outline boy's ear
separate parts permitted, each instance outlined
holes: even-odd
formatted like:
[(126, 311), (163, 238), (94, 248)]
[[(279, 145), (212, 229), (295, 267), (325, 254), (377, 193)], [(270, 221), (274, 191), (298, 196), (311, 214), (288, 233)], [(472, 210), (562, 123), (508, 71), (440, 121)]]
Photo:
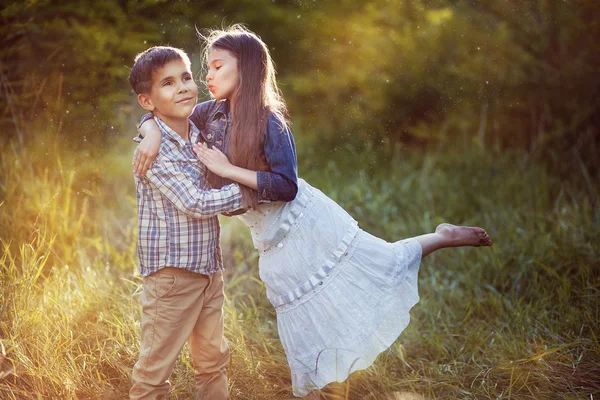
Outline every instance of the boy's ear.
[(138, 94), (137, 98), (140, 105), (145, 109), (151, 112), (154, 111), (155, 108), (148, 94), (145, 94), (141, 93), (143, 94)]

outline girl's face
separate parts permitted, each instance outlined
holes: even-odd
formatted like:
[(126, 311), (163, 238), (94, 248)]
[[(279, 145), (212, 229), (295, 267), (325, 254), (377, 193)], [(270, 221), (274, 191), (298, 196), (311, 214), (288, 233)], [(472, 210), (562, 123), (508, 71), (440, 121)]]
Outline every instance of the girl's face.
[(208, 88), (213, 97), (217, 100), (229, 99), (230, 100), (239, 82), (239, 78), (237, 60), (229, 51), (216, 48), (211, 48), (208, 60), (208, 72), (206, 78)]

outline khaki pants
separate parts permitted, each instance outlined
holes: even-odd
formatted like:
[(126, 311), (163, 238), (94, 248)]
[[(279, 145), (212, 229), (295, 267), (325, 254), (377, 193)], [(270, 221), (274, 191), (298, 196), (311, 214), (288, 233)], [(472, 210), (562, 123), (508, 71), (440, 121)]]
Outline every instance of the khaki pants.
[(141, 337), (139, 361), (134, 366), (132, 375), (133, 385), (130, 391), (130, 399), (160, 399), (168, 393), (170, 386), (168, 379), (172, 372), (178, 356), (187, 340), (192, 361), (196, 371), (197, 399), (223, 400), (228, 398), (227, 381), (227, 369), (229, 362), (229, 349), (223, 334), (223, 279), (222, 272), (206, 275), (198, 274), (180, 268), (166, 267), (143, 279)]

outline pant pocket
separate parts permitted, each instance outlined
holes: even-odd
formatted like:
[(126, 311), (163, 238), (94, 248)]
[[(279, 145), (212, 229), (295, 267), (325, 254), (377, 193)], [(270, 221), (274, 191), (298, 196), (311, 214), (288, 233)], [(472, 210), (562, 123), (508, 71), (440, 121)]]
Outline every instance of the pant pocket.
[(160, 273), (156, 278), (154, 283), (155, 295), (157, 299), (163, 298), (169, 294), (175, 286), (176, 282), (176, 276), (172, 274), (168, 273)]

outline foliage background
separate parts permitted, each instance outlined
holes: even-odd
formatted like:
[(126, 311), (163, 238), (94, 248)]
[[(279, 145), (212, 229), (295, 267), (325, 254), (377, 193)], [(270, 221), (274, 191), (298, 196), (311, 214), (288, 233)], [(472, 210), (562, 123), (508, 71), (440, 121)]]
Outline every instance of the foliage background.
[[(0, 12), (0, 122), (2, 150), (0, 168), (0, 398), (125, 398), (130, 370), (137, 355), (139, 279), (135, 255), (135, 201), (130, 168), (135, 123), (141, 112), (126, 80), (135, 55), (151, 45), (168, 44), (186, 49), (199, 71), (197, 30), (242, 22), (265, 39), (277, 64), (279, 81), (290, 110), (299, 156), (300, 174), (344, 206), (366, 230), (391, 241), (434, 229), (443, 220), (485, 226), (496, 241), (493, 250), (440, 252), (424, 262), (421, 274), (421, 303), (414, 309), (411, 326), (373, 368), (351, 379), (349, 398), (382, 398), (392, 392), (407, 391), (431, 398), (590, 398), (600, 396), (600, 296), (598, 238), (600, 215), (598, 208), (600, 99), (600, 2), (593, 0), (542, 0), (502, 1), (430, 0), (310, 1), (248, 0), (194, 1), (120, 0), (92, 1), (4, 0)], [(236, 219), (222, 218), (228, 273), (227, 335), (235, 351), (230, 376), (233, 398), (264, 399), (291, 397), (287, 368), (274, 325), (274, 316), (257, 279), (256, 258), (248, 235)], [(176, 366), (173, 397), (189, 395), (193, 373), (185, 355)]]

